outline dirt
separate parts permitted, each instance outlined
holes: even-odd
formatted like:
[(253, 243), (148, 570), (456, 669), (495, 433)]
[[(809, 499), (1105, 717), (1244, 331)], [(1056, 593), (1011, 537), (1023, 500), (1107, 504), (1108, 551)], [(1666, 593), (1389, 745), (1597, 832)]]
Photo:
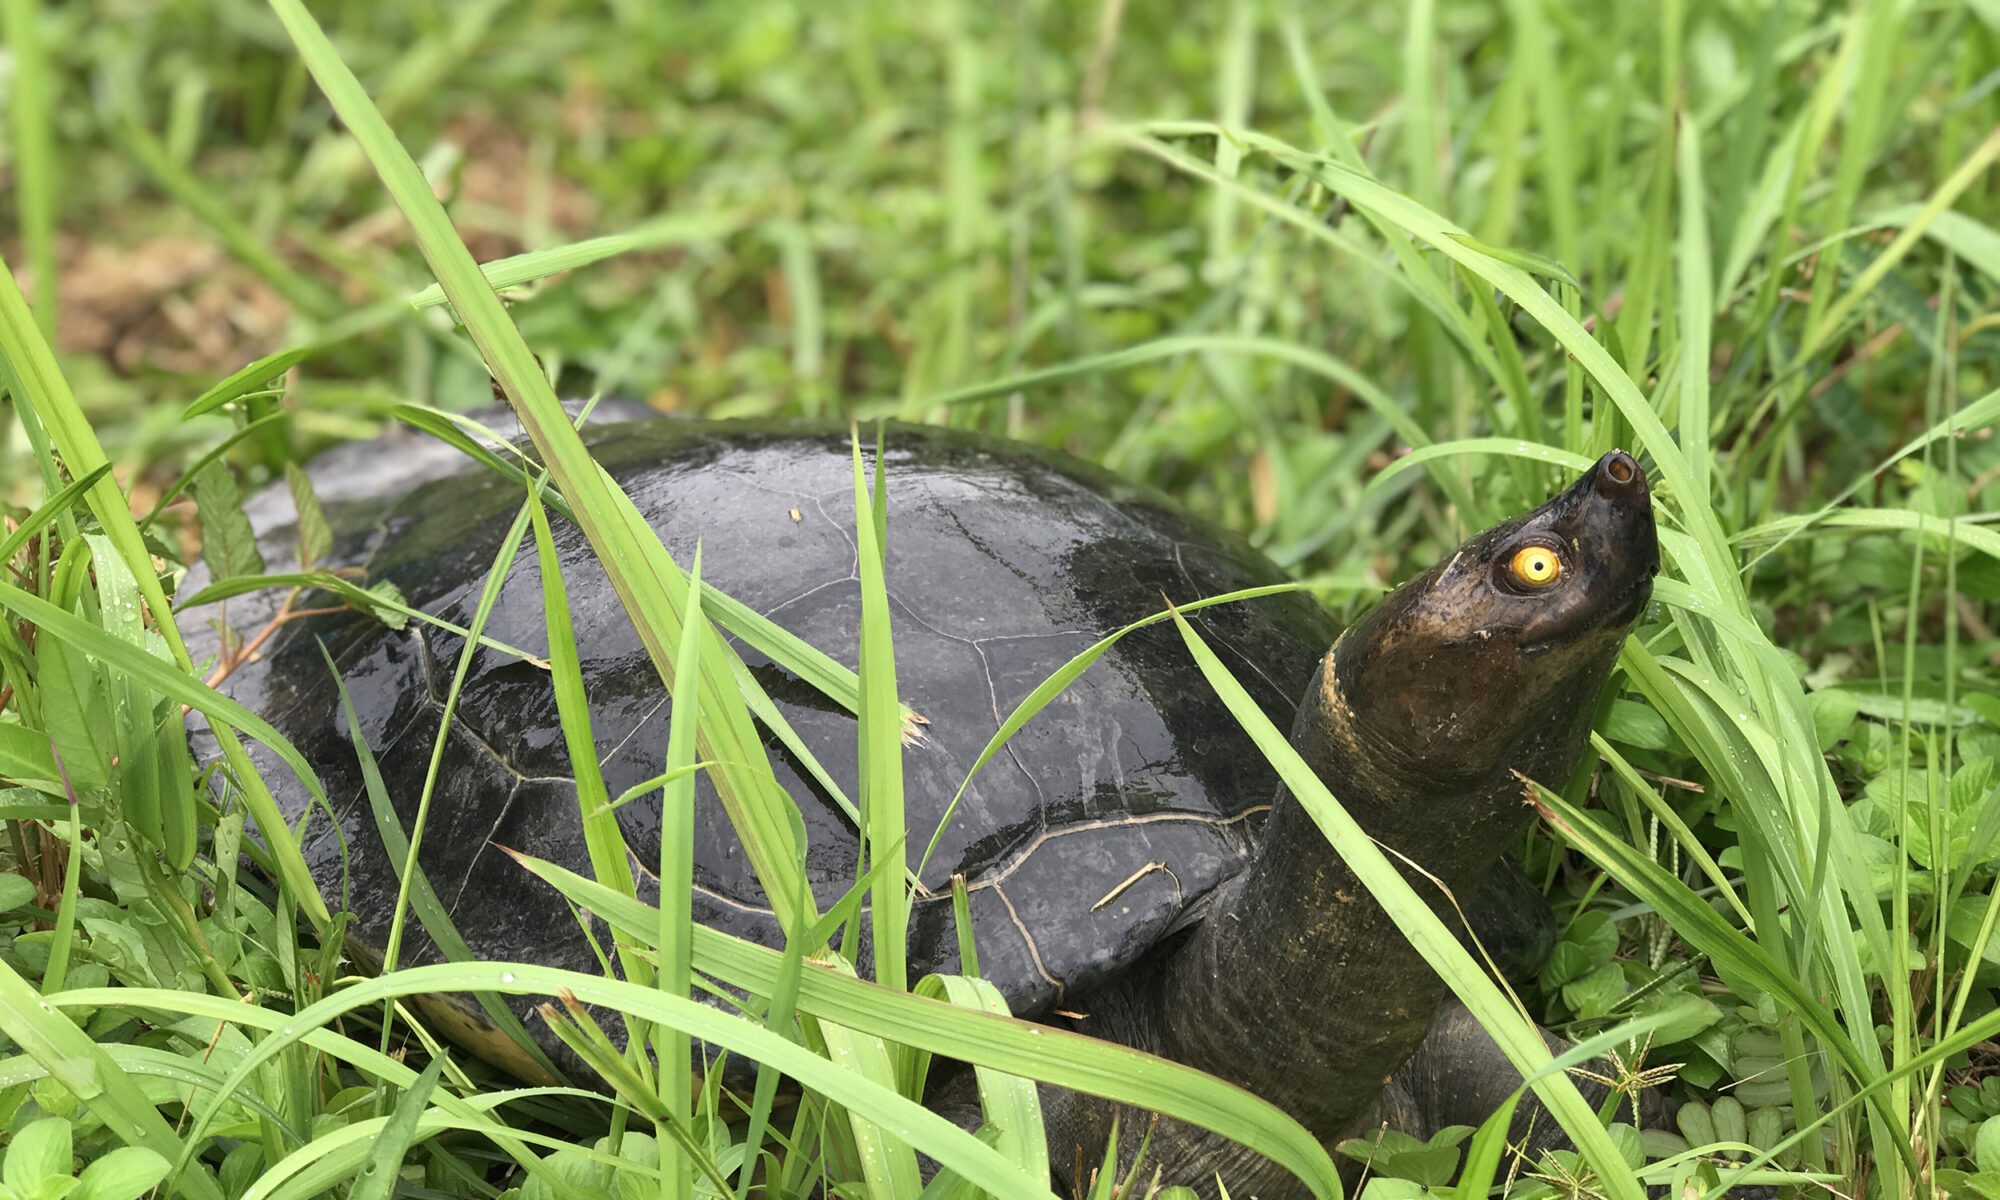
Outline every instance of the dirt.
[[(290, 318), (290, 307), (274, 290), (211, 243), (187, 237), (157, 236), (127, 246), (90, 241), (66, 232), (58, 237), (57, 349), (65, 354), (103, 358), (118, 373), (216, 374), (233, 370), (245, 361), (275, 349)], [(19, 267), (16, 277), (32, 296), (32, 271)]]

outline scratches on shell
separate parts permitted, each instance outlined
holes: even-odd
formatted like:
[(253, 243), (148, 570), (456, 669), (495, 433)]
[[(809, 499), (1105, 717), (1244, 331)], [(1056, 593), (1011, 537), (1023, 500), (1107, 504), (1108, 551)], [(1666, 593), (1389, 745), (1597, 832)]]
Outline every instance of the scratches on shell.
[(1055, 989), (1054, 1004), (1059, 1005), (1063, 1002), (1066, 990), (1065, 984), (1049, 972), (1042, 957), (1038, 944), (1019, 915), (1014, 905), (1003, 889), (996, 884), (992, 889), (1005, 908), (1011, 921), (1022, 939), (1028, 951), (1032, 964), (1039, 975)]

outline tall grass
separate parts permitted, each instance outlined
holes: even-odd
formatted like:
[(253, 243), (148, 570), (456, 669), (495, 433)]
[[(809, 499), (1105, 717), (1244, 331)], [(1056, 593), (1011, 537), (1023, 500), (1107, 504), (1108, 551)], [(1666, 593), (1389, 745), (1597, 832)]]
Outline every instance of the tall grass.
[[(834, 663), (676, 564), (575, 433), (557, 385), (636, 387), (662, 406), (719, 415), (895, 413), (1008, 432), (1094, 455), (1251, 534), (1336, 610), (1350, 611), (1470, 530), (1519, 509), (1612, 445), (1641, 453), (1655, 482), (1666, 564), (1655, 611), (1628, 643), (1593, 743), (1600, 768), (1539, 799), (1548, 829), (1526, 848), (1566, 923), (1525, 1015), (1505, 999), (1259, 716), (1186, 624), (1189, 660), (1546, 1102), (1581, 1156), (1511, 1175), (1494, 1122), (1467, 1142), (1468, 1186), (1617, 1195), (1763, 1179), (1885, 1196), (2000, 1187), (2000, 1087), (1984, 1088), (2000, 1023), (1998, 970), (2000, 443), (1993, 439), (1999, 35), (1976, 10), (1659, 4), (1237, 5), (1175, 23), (1136, 9), (826, 13), (787, 6), (597, 17), (529, 3), (446, 8), (165, 5), (113, 30), (30, 0), (8, 2), (15, 215), (33, 292), (0, 279), (0, 359), (22, 438), (0, 443), (18, 519), (0, 557), (0, 804), (24, 893), (0, 959), (0, 1113), (68, 1120), (87, 1160), (127, 1145), (150, 1155), (129, 1180), (196, 1196), (628, 1191), (685, 1196), (838, 1186), (870, 1195), (1046, 1192), (1035, 1078), (1221, 1130), (1337, 1194), (1328, 1152), (1272, 1105), (1172, 1064), (1012, 1020), (977, 974), (912, 981), (900, 947), (924, 831), (904, 828), (885, 496), (897, 485), (854, 453), (864, 623), (858, 664)], [(640, 905), (602, 779), (582, 765), (577, 788), (595, 878), (526, 863), (613, 929), (605, 977), (469, 960), (342, 977), (337, 927), (237, 733), (265, 746), (315, 792), (312, 770), (265, 721), (204, 684), (168, 604), (182, 547), (160, 539), (195, 494), (214, 575), (252, 575), (232, 472), (275, 479), (295, 455), (393, 416), (453, 440), (523, 484), (516, 547), (552, 563), (552, 519), (584, 530), (674, 703), (661, 880), (683, 880), (694, 773), (711, 778), (788, 935), (777, 953), (693, 925), (682, 887)], [(208, 376), (118, 375), (53, 349), (70, 195), (122, 236), (157, 221), (213, 239), (230, 270), (289, 304), (285, 344), (247, 346)], [(820, 912), (759, 724), (817, 769), (723, 635), (740, 636), (857, 715), (864, 857), (843, 900)], [(532, 995), (565, 995), (621, 1015), (613, 1040), (580, 1008), (547, 1016), (610, 1093), (514, 1086), (452, 1058), (407, 1000), (442, 991)], [(1676, 1068), (1644, 1077), (1691, 1104), (1644, 1158), (1586, 1107), (1527, 1019)], [(542, 570), (552, 674), (572, 755), (595, 745), (560, 573)], [(490, 373), (537, 452), (528, 466), (494, 457), (435, 411), (482, 398)], [(975, 1137), (918, 1105), (932, 1055), (975, 1063), (987, 1129)], [(518, 214), (472, 191), (478, 137), (523, 143)], [(193, 786), (182, 706), (216, 729), (237, 800)], [(760, 1064), (749, 1098), (694, 1084), (692, 1037)], [(450, 955), (450, 926), (416, 867), (418, 818), (398, 900)], [(582, 177), (599, 214), (552, 237), (536, 204)], [(832, 950), (867, 898), (876, 957), (868, 985)], [(470, 97), (518, 119), (520, 134), (444, 132)], [(466, 238), (498, 223), (526, 252), (479, 265)], [(93, 193), (62, 161), (111, 169), (146, 190)], [(1089, 660), (1086, 655), (1023, 704), (979, 764)], [(395, 608), (324, 576), (263, 581)], [(741, 1014), (696, 1003), (704, 980), (754, 998)], [(475, 143), (456, 198), (451, 139)]]

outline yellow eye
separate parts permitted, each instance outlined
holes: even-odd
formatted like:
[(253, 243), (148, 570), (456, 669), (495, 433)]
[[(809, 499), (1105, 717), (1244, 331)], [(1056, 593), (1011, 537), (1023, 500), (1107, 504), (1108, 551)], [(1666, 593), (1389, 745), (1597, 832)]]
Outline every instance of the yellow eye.
[(1513, 576), (1520, 584), (1535, 588), (1546, 587), (1556, 582), (1561, 576), (1562, 568), (1561, 560), (1555, 551), (1543, 546), (1529, 545), (1517, 550), (1510, 561), (1510, 569)]

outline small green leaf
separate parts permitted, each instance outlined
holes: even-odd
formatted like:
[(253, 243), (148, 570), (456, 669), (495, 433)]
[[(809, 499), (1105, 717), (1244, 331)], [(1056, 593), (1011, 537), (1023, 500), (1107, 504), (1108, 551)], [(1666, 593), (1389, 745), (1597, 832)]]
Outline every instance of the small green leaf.
[(23, 907), (32, 902), (36, 891), (35, 885), (27, 879), (17, 874), (0, 874), (0, 912), (12, 912)]
[(218, 460), (197, 477), (193, 488), (202, 536), (202, 556), (214, 578), (225, 579), (234, 576), (263, 574), (265, 568), (252, 527), (244, 512), (241, 492), (227, 464)]
[(1641, 703), (1623, 699), (1613, 701), (1601, 731), (1607, 739), (1627, 745), (1649, 750), (1664, 751), (1673, 748), (1674, 742), (1670, 729), (1665, 720), (1651, 708)]
[[(614, 1171), (613, 1186), (618, 1200), (658, 1200), (658, 1192), (651, 1173), (658, 1171), (661, 1159), (661, 1143), (653, 1136), (627, 1129), (616, 1146), (616, 1156), (620, 1161), (638, 1166), (642, 1171)], [(609, 1138), (599, 1140), (596, 1148), (607, 1153), (612, 1149)], [(717, 1168), (726, 1171), (729, 1165), (718, 1160)]]
[(1384, 1174), (1378, 1174), (1371, 1177), (1362, 1191), (1361, 1200), (1425, 1200), (1431, 1194), (1427, 1188), (1413, 1181)]
[(286, 481), (296, 509), (300, 568), (308, 571), (332, 549), (333, 539), (331, 528), (308, 475), (297, 463), (288, 461), (285, 465)]
[[(565, 1200), (569, 1196), (602, 1197), (609, 1167), (572, 1149), (564, 1149), (550, 1155), (544, 1161), (545, 1171), (537, 1173), (524, 1180), (517, 1194), (520, 1200)], [(558, 1189), (558, 1182), (568, 1186), (568, 1193)]]
[(10, 722), (0, 722), (0, 778), (16, 784), (33, 785), (39, 784), (61, 796), (60, 778), (47, 733)]
[(1710, 1118), (1713, 1124), (1716, 1139), (1725, 1142), (1743, 1143), (1747, 1141), (1747, 1120), (1743, 1103), (1734, 1096), (1724, 1095), (1710, 1104)]
[(2000, 928), (1989, 936), (1982, 947), (1978, 943), (1990, 897), (1966, 895), (1960, 897), (1951, 907), (1944, 923), (1947, 935), (1954, 944), (1966, 951), (1976, 953), (1987, 970), (2000, 968)]
[(1607, 913), (1599, 911), (1589, 911), (1578, 916), (1565, 931), (1562, 937), (1564, 943), (1577, 945), (1586, 951), (1593, 969), (1610, 963), (1615, 956), (1618, 944), (1618, 934), (1615, 924)]
[(0, 1180), (17, 1196), (30, 1196), (40, 1191), (45, 1180), (70, 1177), (72, 1173), (72, 1127), (68, 1120), (57, 1117), (46, 1117), (32, 1122), (16, 1133), (7, 1147), (4, 1164), (0, 1164)]
[(157, 1185), (167, 1174), (170, 1164), (156, 1152), (140, 1146), (126, 1146), (110, 1151), (87, 1166), (79, 1177), (77, 1189), (70, 1194), (69, 1200), (136, 1200)]
[(1993, 1117), (1981, 1122), (1974, 1138), (1974, 1158), (1982, 1173), (2000, 1172), (2000, 1117)]
[(1973, 693), (1962, 697), (1962, 703), (1979, 713), (1987, 724), (2000, 729), (2000, 697), (1982, 693)]
[(1410, 1134), (1398, 1130), (1382, 1128), (1369, 1137), (1344, 1139), (1336, 1147), (1338, 1152), (1356, 1161), (1379, 1163), (1400, 1154), (1416, 1152), (1425, 1148), (1426, 1143)]
[(1996, 768), (1995, 760), (1990, 757), (1967, 761), (1952, 774), (1949, 789), (1949, 799), (1955, 820), (1962, 820), (1969, 816), (1985, 802), (1991, 789)]
[(60, 773), (55, 778), (84, 793), (103, 788), (109, 780), (110, 705), (101, 676), (81, 649), (59, 638), (36, 643), (37, 684), (45, 729), (53, 741)]
[(237, 444), (278, 422), (289, 420), (292, 414), (289, 410), (278, 410), (244, 423), (187, 465), (182, 472), (155, 500), (151, 508), (138, 524), (142, 536), (152, 536), (151, 526), (165, 509), (175, 501), (204, 472)]
[(1776, 1106), (1763, 1106), (1750, 1111), (1747, 1116), (1746, 1141), (1760, 1150), (1772, 1150), (1784, 1136), (1784, 1116)]
[(1655, 1038), (1657, 1045), (1669, 1045), (1692, 1038), (1714, 1025), (1723, 1015), (1722, 1009), (1711, 1001), (1687, 994), (1655, 991), (1637, 1001), (1634, 1007), (1638, 1013), (1670, 1013), (1672, 1018), (1657, 1031)]
[(1716, 1127), (1708, 1104), (1700, 1101), (1692, 1101), (1682, 1105), (1676, 1112), (1675, 1121), (1682, 1135), (1691, 1146), (1698, 1148), (1714, 1143), (1717, 1139)]
[(185, 420), (208, 413), (262, 387), (270, 380), (284, 374), (315, 351), (318, 347), (308, 346), (281, 351), (256, 360), (235, 372), (214, 386), (183, 410), (180, 419)]
[(1427, 1146), (1422, 1149), (1392, 1155), (1385, 1161), (1377, 1159), (1376, 1169), (1383, 1174), (1406, 1180), (1428, 1188), (1449, 1183), (1456, 1172), (1461, 1155), (1457, 1148), (1450, 1146)]
[[(2000, 1172), (1981, 1171), (1977, 1174), (1963, 1177), (1959, 1182), (1966, 1191), (1982, 1200), (2000, 1200)], [(1943, 1186), (1945, 1173), (1939, 1171), (1939, 1183)]]
[(1579, 1018), (1587, 1019), (1606, 1016), (1625, 995), (1624, 975), (1616, 964), (1608, 964), (1562, 987), (1563, 1000)]
[(1824, 753), (1846, 738), (1859, 711), (1859, 699), (1852, 693), (1838, 688), (1829, 688), (1810, 693), (1806, 698), (1812, 719), (1818, 748)]
[(1542, 968), (1539, 978), (1540, 986), (1546, 991), (1552, 991), (1586, 975), (1594, 968), (1588, 951), (1581, 946), (1567, 942), (1559, 942), (1554, 948), (1547, 963)]
[[(1869, 781), (1854, 809), (1867, 831), (1893, 837), (1897, 813), (1902, 815), (1905, 848), (1910, 858), (1927, 869), (1948, 864), (1963, 856), (1975, 832), (1977, 810), (1984, 800), (1993, 768), (1993, 760), (1983, 759), (1964, 765), (1948, 780), (1927, 769), (1889, 770)], [(1947, 854), (1942, 862), (1933, 844), (1933, 821), (1948, 821)]]
[(366, 590), (369, 595), (384, 602), (369, 606), (373, 615), (386, 626), (393, 630), (400, 631), (406, 628), (409, 619), (402, 610), (408, 607), (406, 597), (392, 581), (380, 580), (369, 585)]

